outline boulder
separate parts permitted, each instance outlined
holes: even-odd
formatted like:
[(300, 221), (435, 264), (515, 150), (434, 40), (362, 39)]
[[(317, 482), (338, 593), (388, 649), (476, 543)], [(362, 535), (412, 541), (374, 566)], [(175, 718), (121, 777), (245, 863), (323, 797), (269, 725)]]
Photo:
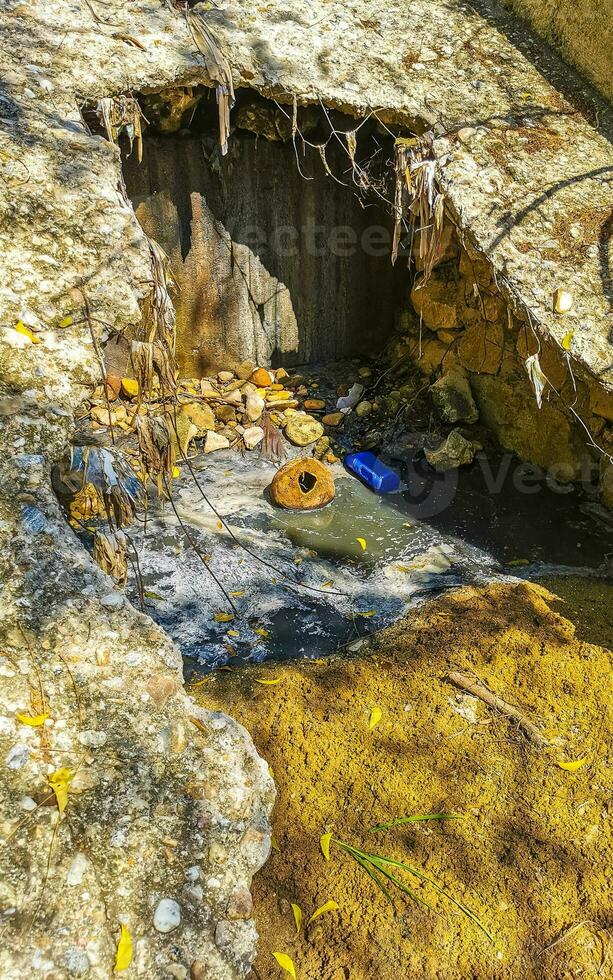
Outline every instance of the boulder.
[(478, 321), (467, 327), (458, 344), (458, 353), (462, 365), (466, 370), (476, 373), (496, 374), (501, 364), (504, 346), (504, 333), (502, 323), (486, 323), (482, 321)]
[(425, 449), (425, 455), (428, 463), (440, 473), (472, 462), (478, 446), (466, 439), (458, 429), (454, 429), (440, 445), (434, 450)]
[(335, 497), (335, 487), (334, 480), (328, 468), (319, 460), (307, 457), (296, 459), (284, 465), (276, 474), (270, 486), (271, 499), (276, 505), (286, 509), (305, 510), (320, 508), (329, 503)]
[(311, 416), (297, 414), (290, 418), (285, 428), (285, 434), (290, 441), (294, 444), (303, 447), (308, 445), (318, 440), (324, 433), (323, 425)]
[(455, 423), (462, 420), (471, 423), (478, 421), (479, 414), (472, 393), (468, 379), (457, 371), (450, 371), (431, 386), (430, 393), (437, 412), (443, 421), (449, 423)]

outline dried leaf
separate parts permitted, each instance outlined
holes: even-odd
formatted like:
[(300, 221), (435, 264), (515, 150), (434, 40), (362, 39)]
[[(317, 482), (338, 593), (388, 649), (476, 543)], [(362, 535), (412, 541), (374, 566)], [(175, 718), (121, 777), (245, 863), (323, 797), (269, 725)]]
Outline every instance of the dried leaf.
[(41, 727), (50, 715), (48, 713), (44, 713), (33, 716), (28, 715), (24, 713), (18, 713), (17, 718), (19, 722), (31, 727)]
[(58, 808), (60, 815), (64, 812), (68, 799), (68, 788), (71, 781), (73, 780), (75, 773), (74, 769), (70, 767), (62, 767), (47, 777), (48, 782), (55, 795)]
[(143, 592), (143, 597), (156, 600), (162, 600), (163, 597), (151, 590), (147, 590)]
[(30, 340), (32, 344), (38, 344), (42, 342), (40, 338), (35, 334), (20, 320), (14, 327), (15, 331), (25, 336)]
[(229, 594), (233, 597), (241, 597), (245, 595), (245, 591), (233, 591)]
[(255, 682), (259, 684), (264, 685), (272, 686), (281, 682), (281, 678), (276, 678), (274, 679), (268, 679), (270, 680), (262, 679), (255, 679)]
[(292, 960), (286, 953), (273, 952), (272, 954), (279, 966), (293, 978), (293, 980), (296, 980), (296, 974), (294, 965)]
[(231, 629), (227, 631), (227, 636), (237, 637), (239, 636), (239, 632), (233, 629)]
[(309, 925), (315, 920), (325, 913), (339, 909), (338, 903), (334, 900), (330, 900), (320, 907), (313, 913), (308, 921), (307, 925)]
[(569, 330), (564, 336), (561, 343), (562, 348), (566, 351), (570, 351), (571, 347), (572, 340), (575, 332), (574, 330)]
[(181, 472), (179, 467), (175, 466), (174, 466), (172, 470), (172, 477), (175, 478), (175, 479), (179, 477)]
[(230, 622), (234, 619), (234, 615), (229, 613), (220, 612), (215, 614), (213, 618), (215, 622), (223, 623)]
[(357, 146), (356, 131), (350, 131), (346, 133), (347, 150), (351, 161), (354, 164)]
[(577, 760), (568, 762), (558, 762), (557, 765), (562, 769), (569, 772), (576, 772), (585, 765), (588, 761), (588, 757), (583, 757)]
[(256, 634), (264, 638), (270, 636), (269, 631), (264, 628), (259, 627), (261, 628), (256, 628), (252, 631)]
[(365, 539), (360, 537), (359, 537), (355, 539), (360, 545), (360, 546), (364, 552), (365, 551), (367, 547), (367, 543)]
[(125, 925), (121, 924), (121, 932), (116, 953), (115, 972), (126, 970), (131, 964), (133, 956), (133, 943), (131, 933)]
[(376, 610), (369, 610), (367, 611), (357, 611), (353, 614), (365, 618), (373, 618), (376, 614)]
[(322, 588), (325, 588), (333, 586), (334, 584), (333, 580), (327, 580), (322, 584)]
[(324, 857), (326, 861), (330, 861), (330, 845), (332, 838), (332, 833), (324, 833), (320, 838), (320, 846)]
[(302, 918), (303, 916), (301, 908), (295, 903), (291, 903), (291, 906), (296, 926), (296, 934), (298, 935), (300, 931), (302, 923)]
[(542, 394), (547, 380), (541, 369), (538, 354), (534, 354), (529, 356), (525, 361), (525, 366), (529, 377), (533, 385), (537, 404), (540, 410), (542, 403)]
[(382, 711), (380, 707), (374, 706), (371, 712), (369, 722), (369, 731), (375, 728), (381, 719), (382, 715)]
[(59, 328), (66, 328), (74, 323), (74, 319), (70, 314), (61, 320), (58, 324)]

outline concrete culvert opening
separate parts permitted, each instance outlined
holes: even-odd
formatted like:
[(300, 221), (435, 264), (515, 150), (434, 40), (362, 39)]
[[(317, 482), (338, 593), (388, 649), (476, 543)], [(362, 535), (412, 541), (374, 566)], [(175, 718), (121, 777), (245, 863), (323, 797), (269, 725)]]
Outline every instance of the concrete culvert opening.
[(306, 494), (313, 490), (317, 482), (317, 478), (312, 473), (304, 471), (300, 474), (298, 481), (301, 491)]
[[(280, 367), (363, 356), (379, 351), (393, 331), (399, 309), (408, 301), (409, 283), (405, 264), (391, 265), (394, 132), (373, 117), (360, 121), (317, 105), (298, 107), (278, 104), (247, 90), (239, 90), (232, 116), (233, 129), (227, 156), (220, 155), (216, 102), (209, 89), (189, 89), (142, 97), (143, 112), (149, 121), (143, 141), (143, 158), (124, 152), (125, 182), (139, 220), (146, 233), (164, 248), (176, 277), (177, 355), (181, 371), (190, 377), (237, 366), (244, 361)], [(355, 141), (355, 156), (363, 175), (360, 186), (347, 153), (347, 141)], [(304, 140), (293, 132), (294, 122)]]

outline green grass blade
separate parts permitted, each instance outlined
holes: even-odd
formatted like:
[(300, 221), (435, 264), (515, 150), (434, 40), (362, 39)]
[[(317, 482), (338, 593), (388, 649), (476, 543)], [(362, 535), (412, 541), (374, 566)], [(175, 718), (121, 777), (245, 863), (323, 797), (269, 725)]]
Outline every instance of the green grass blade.
[(372, 865), (368, 862), (354, 855), (352, 855), (357, 864), (363, 868), (363, 869), (379, 888), (395, 910), (395, 904), (394, 899), (391, 893), (384, 883), (380, 881), (378, 877), (375, 873)]
[(418, 904), (423, 906), (433, 911), (432, 906), (423, 899), (413, 890), (398, 878), (385, 869), (386, 868), (379, 863), (375, 863), (375, 866), (379, 872), (385, 876), (392, 884)]
[(444, 813), (421, 814), (396, 818), (386, 823), (381, 823), (370, 828), (368, 832), (371, 833), (382, 831), (398, 826), (411, 823), (421, 822), (435, 820), (444, 820), (465, 819), (462, 814)]

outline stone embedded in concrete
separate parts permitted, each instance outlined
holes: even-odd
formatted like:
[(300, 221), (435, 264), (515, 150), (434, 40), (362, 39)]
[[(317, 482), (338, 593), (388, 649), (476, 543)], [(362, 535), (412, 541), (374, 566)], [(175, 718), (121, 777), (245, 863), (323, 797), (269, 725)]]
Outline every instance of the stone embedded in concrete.
[(270, 487), (270, 493), (273, 503), (286, 509), (299, 510), (307, 510), (321, 508), (330, 502), (335, 497), (335, 483), (329, 469), (319, 460), (309, 457), (294, 459), (283, 466), (275, 475)]

